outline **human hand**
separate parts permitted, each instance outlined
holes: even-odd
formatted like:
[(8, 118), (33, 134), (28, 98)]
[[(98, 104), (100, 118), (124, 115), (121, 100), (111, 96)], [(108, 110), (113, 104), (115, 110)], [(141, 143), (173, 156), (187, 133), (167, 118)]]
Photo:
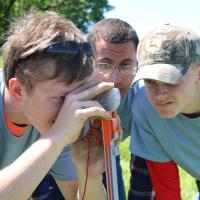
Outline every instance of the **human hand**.
[(103, 144), (103, 140), (101, 128), (101, 120), (95, 119), (92, 123), (87, 135), (84, 137), (75, 142), (72, 146), (72, 159), (77, 169), (78, 173), (80, 175), (85, 177), (86, 173), (88, 173), (87, 175), (91, 177), (96, 177), (97, 175), (101, 175), (104, 169), (104, 159)]
[(123, 136), (123, 131), (121, 127), (121, 121), (119, 116), (115, 111), (113, 114), (113, 118), (116, 118), (117, 122), (117, 131), (116, 129), (118, 136), (118, 137), (115, 142), (115, 145), (119, 145), (122, 140)]
[(97, 101), (93, 100), (92, 99), (97, 95), (107, 90), (112, 88), (114, 85), (113, 83), (103, 82), (98, 84), (84, 83), (83, 86), (78, 87), (77, 89), (69, 93), (66, 97), (62, 107), (54, 124), (51, 128), (50, 131), (51, 133), (56, 134), (56, 137), (62, 145), (62, 147), (63, 147), (71, 143), (74, 143), (78, 138), (81, 132), (83, 126), (86, 120), (93, 117), (107, 118), (108, 119), (110, 118), (106, 111), (105, 110)]

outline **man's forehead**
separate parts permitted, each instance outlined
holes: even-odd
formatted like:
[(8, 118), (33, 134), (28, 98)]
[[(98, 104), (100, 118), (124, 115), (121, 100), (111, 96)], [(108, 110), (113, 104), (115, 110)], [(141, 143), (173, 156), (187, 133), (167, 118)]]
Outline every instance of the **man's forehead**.
[(95, 59), (113, 60), (117, 61), (115, 60), (133, 59), (136, 59), (136, 49), (134, 47), (132, 42), (128, 44), (123, 43), (121, 44), (114, 44), (102, 45), (101, 44), (96, 46), (94, 55), (95, 57)]
[[(113, 50), (118, 51), (119, 51), (119, 48), (119, 47), (123, 47), (127, 48), (128, 45), (130, 49), (131, 48), (132, 48), (136, 49), (136, 45), (135, 44), (132, 40), (125, 42), (112, 43), (104, 40), (102, 39), (98, 39), (100, 40), (96, 40), (94, 43), (95, 50), (102, 48), (101, 49), (113, 48)], [(118, 48), (116, 48), (117, 46)]]

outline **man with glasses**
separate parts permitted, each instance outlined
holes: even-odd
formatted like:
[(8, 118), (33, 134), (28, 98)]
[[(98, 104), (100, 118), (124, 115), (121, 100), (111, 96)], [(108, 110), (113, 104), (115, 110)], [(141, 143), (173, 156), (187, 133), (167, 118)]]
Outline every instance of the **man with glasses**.
[[(69, 200), (76, 199), (77, 185), (77, 179), (73, 164), (71, 160), (71, 148), (70, 144), (76, 142), (79, 137), (85, 122), (89, 118), (94, 117), (102, 117), (110, 120), (110, 117), (98, 102), (91, 100), (97, 95), (113, 87), (113, 83), (104, 83), (96, 84), (87, 80), (93, 70), (93, 66), (92, 49), (90, 44), (85, 42), (81, 33), (72, 23), (59, 14), (52, 12), (43, 12), (31, 11), (21, 19), (12, 24), (7, 40), (3, 47), (3, 74), (0, 83), (1, 87), (0, 110), (0, 144), (0, 194), (1, 200), (16, 199), (28, 199), (36, 187), (45, 175), (50, 171), (65, 198)], [(101, 180), (101, 175), (103, 170), (101, 148), (94, 146), (91, 142), (91, 150), (92, 154), (88, 168), (87, 188), (84, 191), (86, 171), (84, 167), (79, 167), (86, 165), (86, 156), (83, 152), (73, 155), (73, 159), (76, 165), (80, 190), (80, 198), (89, 199), (106, 199), (105, 193)]]
[[(102, 81), (109, 81), (114, 82), (115, 86), (119, 89), (121, 96), (124, 98), (126, 94), (129, 89), (137, 70), (137, 65), (136, 52), (139, 41), (136, 31), (126, 22), (119, 19), (106, 19), (102, 20), (95, 24), (88, 36), (88, 40), (94, 45), (94, 62), (95, 68), (94, 75), (95, 79)], [(131, 162), (131, 181), (129, 193), (129, 199), (137, 199), (141, 200), (143, 199), (148, 200), (146, 199), (152, 200), (154, 194), (151, 182), (145, 162), (143, 159), (132, 155)], [(122, 170), (120, 164), (120, 155), (116, 156), (117, 175), (118, 181), (119, 199), (122, 200), (126, 199), (122, 174)], [(122, 136), (125, 138), (130, 135), (127, 131), (127, 134)], [(144, 173), (138, 173), (137, 169), (141, 168), (140, 172), (146, 172)], [(141, 185), (143, 185), (145, 189), (141, 190)], [(125, 118), (121, 118), (122, 122), (126, 120)], [(126, 105), (124, 107), (120, 109), (126, 109)]]
[(126, 76), (132, 74), (136, 74), (137, 69), (137, 65), (135, 66), (134, 66), (130, 64), (124, 64), (120, 65), (120, 67), (115, 66), (115, 64), (106, 63), (105, 61), (105, 63), (101, 62), (103, 63), (99, 62), (101, 63), (96, 63), (96, 65), (95, 66), (98, 73), (106, 75), (111, 75), (116, 69), (119, 70), (120, 74), (122, 74), (122, 76)]

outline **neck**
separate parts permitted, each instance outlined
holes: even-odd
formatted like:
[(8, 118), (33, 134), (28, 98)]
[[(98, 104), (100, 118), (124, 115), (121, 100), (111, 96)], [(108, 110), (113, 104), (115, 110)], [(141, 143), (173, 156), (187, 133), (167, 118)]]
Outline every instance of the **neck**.
[(198, 92), (197, 90), (196, 93), (194, 97), (190, 97), (194, 100), (191, 100), (189, 105), (184, 109), (182, 113), (187, 116), (189, 117), (190, 116), (196, 117), (200, 116), (200, 91)]
[(20, 125), (21, 124), (25, 125), (29, 124), (27, 120), (23, 114), (20, 110), (18, 105), (16, 101), (17, 100), (15, 100), (11, 97), (7, 88), (5, 88), (4, 93), (4, 113), (7, 118), (9, 118), (9, 119), (12, 123)]
[(200, 113), (187, 114), (183, 113), (183, 115), (185, 115), (187, 117), (193, 119), (191, 118), (195, 118), (200, 117)]

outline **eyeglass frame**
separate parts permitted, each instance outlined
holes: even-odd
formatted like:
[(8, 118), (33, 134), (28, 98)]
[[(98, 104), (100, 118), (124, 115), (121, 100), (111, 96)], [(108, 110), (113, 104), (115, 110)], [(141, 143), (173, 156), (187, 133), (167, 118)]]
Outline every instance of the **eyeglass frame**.
[[(95, 66), (97, 70), (97, 72), (105, 75), (111, 75), (114, 71), (116, 69), (116, 65), (114, 64), (103, 62), (99, 63), (96, 63)], [(136, 64), (137, 65), (131, 64), (121, 64), (119, 68), (118, 68), (121, 74), (126, 75), (130, 74), (128, 73), (123, 73), (122, 66), (129, 65), (127, 66), (132, 66), (132, 68), (130, 68), (130, 72), (133, 76), (134, 75), (137, 73), (138, 69), (138, 65)], [(103, 73), (105, 72), (100, 71), (98, 66), (100, 65), (98, 64), (104, 64), (112, 66), (112, 71), (108, 73)]]

